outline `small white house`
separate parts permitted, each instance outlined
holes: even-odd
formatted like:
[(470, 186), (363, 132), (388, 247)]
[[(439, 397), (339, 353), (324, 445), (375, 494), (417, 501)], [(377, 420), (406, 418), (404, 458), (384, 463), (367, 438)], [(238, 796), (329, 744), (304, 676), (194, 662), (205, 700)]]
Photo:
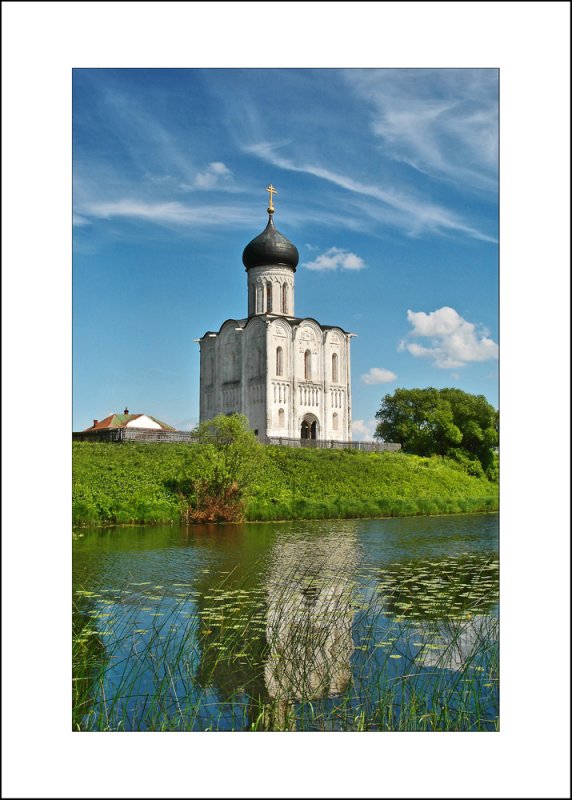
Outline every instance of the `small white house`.
[(142, 414), (130, 414), (127, 408), (125, 408), (123, 414), (112, 414), (100, 421), (94, 419), (92, 427), (86, 428), (84, 432), (91, 431), (106, 430), (122, 428), (129, 428), (153, 430), (157, 430), (174, 431), (175, 429), (165, 423), (150, 415)]

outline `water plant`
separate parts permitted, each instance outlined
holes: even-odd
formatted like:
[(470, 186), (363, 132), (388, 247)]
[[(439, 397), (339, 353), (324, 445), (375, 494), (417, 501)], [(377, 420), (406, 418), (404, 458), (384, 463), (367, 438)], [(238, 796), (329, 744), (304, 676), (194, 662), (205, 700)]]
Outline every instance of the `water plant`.
[(245, 574), (233, 569), (220, 575), (206, 569), (191, 581), (162, 586), (143, 581), (130, 582), (119, 588), (77, 586), (74, 598), (73, 660), (73, 729), (77, 731), (109, 730), (196, 731), (234, 730), (263, 731), (488, 731), (498, 729), (498, 619), (496, 614), (498, 563), (493, 553), (458, 554), (429, 561), (406, 560), (386, 567), (358, 565), (351, 547), (334, 557), (327, 547), (305, 542), (276, 548), (272, 566)]

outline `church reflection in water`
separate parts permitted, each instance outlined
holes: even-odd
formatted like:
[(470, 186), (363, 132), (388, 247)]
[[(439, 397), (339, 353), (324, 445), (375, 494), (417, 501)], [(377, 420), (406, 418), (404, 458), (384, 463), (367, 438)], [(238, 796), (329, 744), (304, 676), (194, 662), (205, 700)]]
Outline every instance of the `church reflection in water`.
[(346, 531), (343, 540), (336, 539), (334, 548), (329, 538), (276, 544), (273, 550), (272, 564), (267, 582), (267, 621), (266, 630), (268, 654), (264, 669), (265, 686), (269, 696), (271, 713), (265, 722), (267, 728), (294, 729), (294, 704), (322, 700), (341, 694), (347, 688), (351, 675), (350, 659), (353, 651), (352, 626), (354, 612), (352, 605), (353, 572), (357, 557), (357, 539)]

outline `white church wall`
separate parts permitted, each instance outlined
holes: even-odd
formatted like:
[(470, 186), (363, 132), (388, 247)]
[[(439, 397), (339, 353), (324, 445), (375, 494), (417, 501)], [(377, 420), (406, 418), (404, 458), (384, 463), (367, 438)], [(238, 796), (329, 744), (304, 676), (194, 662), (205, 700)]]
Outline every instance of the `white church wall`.
[(317, 438), (325, 438), (326, 422), (324, 416), (324, 385), (323, 362), (323, 337), (321, 327), (312, 320), (303, 320), (295, 330), (293, 367), (294, 381), (294, 389), (297, 407), (294, 422), (295, 437), (299, 438), (302, 420), (306, 418), (317, 421)]
[(243, 413), (247, 416), (251, 429), (259, 431), (259, 435), (264, 436), (267, 427), (266, 416), (267, 385), (266, 387), (267, 361), (266, 323), (261, 319), (254, 317), (249, 320), (243, 333), (243, 377), (242, 381), (243, 395)]
[(242, 413), (242, 339), (243, 333), (236, 320), (228, 320), (222, 327), (218, 339), (218, 343), (220, 370), (218, 374), (221, 376), (220, 391), (220, 414)]
[[(310, 320), (303, 320), (298, 327), (295, 338), (296, 346), (296, 370), (295, 375), (300, 380), (307, 380), (319, 383), (323, 382), (322, 369), (322, 330), (316, 323)], [(307, 377), (305, 355), (308, 350), (310, 354), (309, 361), (309, 375)]]
[(200, 422), (211, 418), (216, 415), (216, 338), (213, 334), (201, 340), (200, 347)]
[[(349, 337), (339, 328), (324, 330), (313, 320), (306, 319), (293, 326), (285, 318), (277, 317), (269, 321), (267, 317), (254, 316), (245, 321), (228, 320), (221, 328), (220, 334), (201, 340), (201, 420), (211, 418), (217, 414), (241, 413), (247, 416), (251, 428), (261, 435), (300, 438), (302, 420), (317, 421), (319, 439), (344, 441), (351, 440), (351, 401), (349, 353)], [(338, 358), (335, 370), (331, 359), (334, 355)], [(307, 378), (306, 363), (308, 358), (310, 371)]]
[(268, 341), (267, 374), (268, 412), (269, 421), (268, 436), (293, 437), (294, 431), (292, 404), (293, 384), (291, 366), (292, 336), (292, 329), (289, 323), (279, 318), (272, 321), (268, 328), (267, 343)]

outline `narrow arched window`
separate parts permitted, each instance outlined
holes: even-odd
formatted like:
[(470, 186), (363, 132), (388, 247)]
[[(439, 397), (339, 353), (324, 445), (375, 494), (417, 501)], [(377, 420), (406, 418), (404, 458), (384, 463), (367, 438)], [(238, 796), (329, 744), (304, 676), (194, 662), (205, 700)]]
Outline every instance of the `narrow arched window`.
[(332, 424), (333, 430), (337, 431), (338, 429), (338, 414), (336, 413), (333, 414)]
[(272, 312), (272, 286), (271, 284), (267, 284), (266, 289), (266, 312), (268, 313)]
[(277, 347), (276, 352), (276, 376), (283, 376), (283, 351), (282, 347)]
[(284, 428), (285, 414), (284, 409), (280, 408), (278, 412), (278, 425), (280, 428)]
[(332, 356), (332, 382), (338, 382), (338, 356), (335, 352)]
[(310, 350), (306, 350), (304, 354), (304, 377), (307, 381), (311, 379), (311, 354)]
[(257, 349), (257, 375), (260, 376), (264, 375), (264, 355), (262, 350), (259, 346)]
[(281, 307), (284, 314), (288, 313), (287, 302), (287, 286), (284, 282), (281, 289)]

